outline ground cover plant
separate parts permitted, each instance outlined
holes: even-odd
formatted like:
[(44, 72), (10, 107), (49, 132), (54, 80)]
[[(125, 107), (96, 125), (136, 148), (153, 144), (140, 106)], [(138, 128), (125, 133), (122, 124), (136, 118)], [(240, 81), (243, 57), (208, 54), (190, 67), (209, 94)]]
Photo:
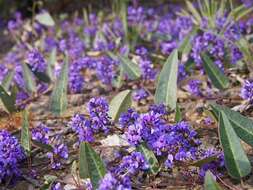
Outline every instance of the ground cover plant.
[(253, 90), (253, 2), (249, 0), (240, 1), (222, 0), (185, 1), (180, 3), (167, 1), (144, 3), (140, 1), (114, 0), (104, 10), (100, 10), (84, 7), (81, 12), (55, 14), (43, 9), (43, 2), (34, 1), (31, 17), (25, 18), (17, 11), (7, 23), (4, 33), (14, 41), (12, 48), (5, 54), (1, 55), (0, 64), (0, 184), (0, 189), (81, 190), (179, 189), (204, 189), (209, 190), (234, 189), (252, 189), (253, 185), (252, 165), (253, 127), (252, 114)]

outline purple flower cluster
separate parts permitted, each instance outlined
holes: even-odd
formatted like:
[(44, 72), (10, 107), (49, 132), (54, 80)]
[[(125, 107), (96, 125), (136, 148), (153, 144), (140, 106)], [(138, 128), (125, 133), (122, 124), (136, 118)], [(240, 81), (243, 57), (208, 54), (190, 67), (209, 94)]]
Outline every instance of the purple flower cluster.
[(35, 140), (41, 143), (45, 144), (49, 144), (49, 134), (50, 130), (45, 124), (41, 123), (38, 126), (32, 129), (32, 140)]
[(104, 56), (100, 58), (96, 61), (96, 71), (98, 79), (104, 84), (109, 85), (111, 85), (113, 80), (116, 76), (116, 67), (118, 64), (117, 62), (113, 60), (106, 56)]
[(163, 115), (164, 116), (168, 114), (169, 114), (167, 107), (163, 104), (152, 104), (154, 105), (150, 105), (149, 110), (149, 112), (152, 112)]
[(81, 64), (83, 63), (82, 60), (79, 60), (70, 65), (69, 80), (69, 87), (71, 92), (76, 93), (81, 93), (84, 88), (84, 78), (81, 72), (84, 66)]
[(30, 51), (27, 56), (27, 61), (28, 63), (31, 67), (33, 71), (42, 72), (44, 72), (46, 68), (46, 62), (43, 56), (37, 49), (34, 49)]
[(19, 143), (16, 137), (13, 136), (12, 137), (10, 133), (4, 130), (0, 130), (0, 183), (2, 183), (7, 182), (4, 180), (10, 180), (7, 178), (18, 176), (20, 175), (20, 171), (19, 167), (20, 162), (25, 158), (25, 154), (23, 149)]
[(143, 142), (147, 143), (148, 147), (155, 152), (156, 155), (161, 156), (167, 156), (168, 158), (165, 163), (167, 167), (171, 168), (175, 162), (194, 160), (196, 157), (198, 152), (198, 148), (201, 142), (197, 137), (197, 132), (189, 126), (189, 124), (185, 122), (180, 122), (175, 125), (168, 125), (166, 121), (163, 117), (167, 114), (166, 107), (162, 105), (153, 105), (148, 112), (143, 114), (139, 114), (131, 109), (127, 113), (121, 114), (119, 121), (120, 126), (124, 127), (125, 133), (126, 138), (131, 145), (136, 146)]
[(142, 100), (146, 100), (148, 98), (149, 94), (145, 89), (142, 88), (134, 91), (132, 96), (134, 101), (137, 101), (138, 102)]
[(51, 168), (54, 169), (60, 169), (62, 165), (62, 160), (67, 160), (69, 155), (68, 154), (68, 148), (65, 144), (58, 142), (54, 145), (53, 151), (52, 152), (48, 152), (47, 155), (48, 157), (51, 161)]
[(62, 190), (62, 187), (60, 183), (58, 181), (57, 183), (53, 183), (51, 186), (51, 190)]
[(109, 128), (111, 125), (111, 123), (110, 118), (108, 114), (109, 110), (109, 105), (106, 99), (102, 97), (98, 97), (100, 98), (92, 98), (88, 103), (88, 111), (90, 115), (91, 123), (91, 125), (94, 131), (98, 132), (99, 131), (104, 131), (102, 132), (107, 133), (109, 132)]
[(157, 31), (160, 35), (168, 36), (167, 37), (168, 39), (162, 41), (160, 46), (161, 48), (161, 52), (166, 55), (170, 54), (174, 49), (178, 47), (178, 45), (189, 32), (191, 31), (193, 24), (190, 18), (186, 17), (178, 17), (175, 19), (171, 18), (174, 17), (170, 14), (167, 15), (161, 18)]
[[(206, 23), (202, 26), (206, 31), (197, 34), (192, 41), (193, 45), (191, 53), (191, 56), (195, 62), (197, 66), (201, 68), (202, 60), (202, 54), (205, 53), (209, 55), (217, 66), (224, 72), (224, 67), (225, 63), (235, 64), (244, 57), (242, 53), (237, 46), (235, 42), (241, 38), (241, 32), (242, 34), (241, 28), (237, 23), (231, 22), (229, 27), (225, 26), (228, 17), (224, 16), (222, 17), (216, 17), (216, 23), (215, 29), (209, 27), (209, 23), (203, 17), (203, 23)], [(224, 36), (220, 35), (224, 29)]]
[(84, 115), (80, 114), (75, 114), (72, 118), (69, 124), (72, 128), (78, 135), (80, 143), (81, 142), (85, 141), (88, 142), (93, 142), (94, 140), (92, 127), (91, 129), (91, 123)]
[(9, 20), (8, 23), (8, 27), (7, 25), (8, 30), (12, 33), (17, 32), (19, 30), (23, 23), (22, 16), (20, 12), (16, 12), (15, 15), (15, 19)]
[(201, 81), (199, 80), (191, 80), (188, 82), (187, 89), (192, 95), (196, 96), (200, 96), (202, 95), (200, 87), (201, 87)]
[(150, 167), (149, 166), (143, 155), (139, 152), (132, 152), (131, 155), (130, 155), (123, 157), (121, 162), (118, 167), (113, 168), (111, 172), (108, 172), (100, 182), (99, 188), (97, 189), (101, 190), (105, 190), (124, 189), (131, 189), (131, 177), (135, 175), (140, 171), (144, 171), (148, 169)]
[(134, 110), (135, 109), (130, 108), (126, 111), (128, 112), (125, 112), (120, 115), (119, 122), (120, 127), (123, 128), (127, 127), (131, 125), (136, 124), (134, 123), (138, 121), (137, 120), (139, 117), (139, 113)]
[(215, 160), (202, 165), (199, 172), (199, 176), (203, 179), (207, 170), (209, 170), (214, 174), (217, 176), (221, 176), (223, 171), (225, 167), (224, 156), (221, 152), (214, 149), (208, 149), (204, 151), (201, 156), (201, 159), (203, 159), (214, 156), (217, 156), (217, 159)]
[(85, 117), (85, 115), (79, 114), (74, 115), (71, 120), (69, 124), (76, 133), (78, 134), (80, 142), (84, 141), (91, 142), (94, 140), (93, 135), (95, 133), (101, 132), (101, 131), (107, 134), (109, 132), (109, 128), (111, 125), (111, 123), (109, 115), (108, 116), (109, 107), (108, 103), (105, 98), (92, 98), (88, 103), (88, 107), (89, 117)]
[(253, 82), (250, 80), (246, 80), (244, 83), (243, 87), (241, 89), (241, 97), (246, 100), (250, 102), (252, 102), (253, 100)]

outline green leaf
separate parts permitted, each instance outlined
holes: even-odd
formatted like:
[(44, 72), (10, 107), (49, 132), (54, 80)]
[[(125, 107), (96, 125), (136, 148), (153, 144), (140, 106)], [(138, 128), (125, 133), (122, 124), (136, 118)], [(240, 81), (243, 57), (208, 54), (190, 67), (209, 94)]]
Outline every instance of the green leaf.
[(128, 58), (123, 56), (119, 56), (120, 60), (121, 63), (123, 68), (123, 72), (127, 74), (127, 75), (131, 80), (135, 80), (139, 78), (140, 78), (141, 74), (141, 71), (138, 65), (133, 62)]
[(149, 164), (149, 172), (153, 174), (154, 175), (158, 174), (158, 173), (160, 170), (159, 163), (156, 157), (153, 152), (154, 151), (149, 150), (145, 144), (143, 143), (137, 147), (137, 151), (141, 152), (144, 156), (146, 160)]
[(116, 79), (113, 80), (113, 85), (114, 87), (119, 88), (123, 85), (123, 76), (124, 78), (123, 74), (124, 75), (122, 66), (119, 66), (119, 71), (120, 69), (119, 73), (120, 72)]
[(38, 14), (35, 16), (35, 20), (39, 22), (39, 23), (43, 25), (48, 26), (50, 27), (55, 25), (55, 23), (52, 17), (51, 16), (48, 12), (45, 12)]
[(218, 105), (219, 104), (210, 104), (211, 108), (212, 108), (212, 112), (215, 118), (218, 120), (219, 114), (222, 110), (225, 113), (233, 127), (238, 136), (245, 142), (253, 147), (253, 121), (242, 115), (238, 112), (232, 110), (227, 107)]
[(244, 7), (243, 9), (239, 9), (239, 11), (234, 13), (234, 15), (235, 21), (239, 21), (240, 20), (247, 15), (253, 11), (253, 7), (249, 8)]
[(96, 189), (98, 186), (99, 181), (102, 179), (106, 172), (106, 169), (104, 164), (102, 160), (99, 156), (87, 142), (83, 142), (80, 144), (79, 163), (79, 177), (83, 179), (90, 178), (94, 189)]
[(51, 145), (42, 143), (38, 141), (34, 140), (32, 140), (32, 144), (40, 148), (48, 151), (51, 152), (53, 151), (53, 147)]
[(54, 182), (57, 178), (57, 176), (51, 175), (45, 175), (44, 178), (45, 181), (49, 183)]
[(11, 95), (9, 95), (6, 91), (3, 86), (0, 85), (0, 98), (3, 104), (9, 113), (13, 113), (13, 112), (17, 111), (16, 104), (15, 106), (16, 102), (16, 90), (17, 92), (16, 86), (13, 86), (11, 93)]
[(212, 83), (216, 88), (220, 89), (224, 89), (228, 87), (229, 85), (229, 81), (228, 79), (222, 72), (213, 62), (206, 54), (202, 54), (202, 57), (204, 62), (203, 66), (204, 66), (205, 71), (212, 82)]
[(14, 76), (15, 72), (14, 70), (11, 71), (7, 73), (9, 74), (6, 75), (2, 81), (1, 85), (3, 86), (6, 91), (8, 91), (10, 87), (12, 80)]
[(68, 58), (67, 55), (65, 59), (58, 79), (57, 80), (52, 93), (51, 98), (51, 104), (50, 109), (53, 114), (58, 115), (62, 115), (63, 112), (66, 111), (68, 102), (67, 101), (67, 95), (68, 77)]
[(72, 176), (76, 176), (77, 170), (77, 163), (75, 159), (72, 163), (71, 168), (71, 174)]
[(214, 156), (209, 156), (209, 157), (198, 160), (190, 164), (190, 165), (198, 167), (200, 167), (205, 164), (208, 163), (212, 162), (213, 161), (217, 160), (217, 155), (212, 155)]
[(207, 190), (222, 190), (222, 189), (219, 185), (215, 180), (212, 173), (208, 170), (205, 175), (204, 184), (204, 189)]
[(157, 104), (164, 103), (164, 104), (169, 106), (172, 110), (176, 108), (177, 96), (177, 85), (178, 65), (178, 51), (174, 50), (170, 55), (166, 61), (158, 77), (158, 81), (155, 94), (155, 103)]
[(38, 79), (39, 80), (46, 83), (50, 83), (51, 81), (50, 77), (45, 73), (36, 71), (31, 69), (33, 68), (28, 64), (27, 65), (30, 70)]
[(191, 40), (192, 36), (193, 36), (197, 33), (197, 29), (195, 26), (192, 31), (187, 35), (179, 46), (178, 51), (181, 56), (181, 57), (185, 55), (188, 55), (190, 53), (192, 46)]
[(251, 166), (246, 154), (245, 153), (241, 144), (240, 140), (237, 136), (229, 120), (226, 115), (223, 111), (221, 111), (219, 117), (219, 128), (220, 140), (224, 153), (225, 165), (227, 169), (230, 176), (234, 178), (239, 179), (248, 175), (251, 171)]
[(49, 58), (48, 58), (47, 73), (48, 77), (52, 80), (53, 80), (55, 76), (54, 77), (53, 70), (53, 69), (57, 60), (57, 51), (55, 47), (51, 52)]
[(28, 112), (25, 110), (24, 109), (22, 116), (23, 116), (22, 121), (21, 138), (21, 144), (25, 151), (26, 151), (27, 155), (30, 155), (31, 149), (31, 139), (29, 127), (29, 119)]
[(188, 9), (191, 13), (195, 19), (198, 23), (199, 25), (202, 21), (202, 20), (201, 16), (198, 11), (191, 2), (187, 0), (186, 3), (186, 5)]
[(51, 190), (53, 187), (54, 182), (57, 180), (57, 176), (51, 175), (45, 175), (44, 178), (45, 181), (44, 184), (38, 189), (43, 190)]
[(131, 95), (131, 90), (125, 90), (119, 93), (112, 99), (110, 103), (109, 114), (113, 121), (117, 121), (121, 113), (126, 112), (129, 107), (131, 107), (132, 102)]
[(25, 64), (22, 64), (22, 71), (24, 78), (26, 91), (32, 93), (32, 92), (36, 92), (36, 85), (32, 75), (32, 73), (29, 68), (27, 64), (23, 63)]
[(178, 122), (180, 122), (182, 120), (182, 116), (180, 108), (177, 103), (176, 108), (175, 121)]

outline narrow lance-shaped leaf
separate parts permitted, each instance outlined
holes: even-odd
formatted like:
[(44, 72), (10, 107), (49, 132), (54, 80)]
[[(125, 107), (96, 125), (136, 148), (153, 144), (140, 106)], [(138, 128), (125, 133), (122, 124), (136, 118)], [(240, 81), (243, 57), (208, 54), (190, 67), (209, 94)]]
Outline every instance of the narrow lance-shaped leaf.
[(151, 174), (156, 175), (160, 170), (159, 163), (156, 157), (152, 151), (147, 148), (145, 144), (142, 144), (137, 147), (137, 151), (141, 152), (144, 156), (146, 160), (149, 164), (149, 169), (150, 173), (153, 173)]
[(176, 122), (180, 122), (182, 119), (182, 114), (179, 106), (178, 105), (177, 103), (176, 107), (175, 120)]
[(193, 35), (194, 37), (195, 33), (196, 35), (197, 29), (195, 26), (190, 33), (186, 36), (180, 45), (178, 49), (179, 54), (181, 55), (178, 55), (182, 58), (184, 56), (188, 55), (190, 53), (192, 46), (191, 39)]
[(13, 70), (7, 73), (9, 74), (6, 75), (2, 81), (1, 85), (2, 85), (7, 92), (9, 89), (14, 76), (15, 71)]
[(196, 20), (198, 24), (200, 24), (202, 20), (202, 19), (198, 11), (191, 2), (187, 0), (186, 3), (186, 5), (188, 9), (192, 14)]
[(162, 103), (169, 106), (172, 110), (176, 108), (177, 96), (177, 85), (178, 65), (178, 51), (174, 50), (168, 58), (163, 67), (158, 77), (159, 77), (158, 80), (156, 88), (155, 97), (155, 103), (159, 104)]
[(51, 145), (42, 143), (38, 141), (34, 140), (31, 141), (34, 146), (35, 144), (35, 146), (40, 148), (44, 150), (46, 150), (50, 152), (54, 151), (53, 150), (53, 147)]
[(50, 27), (55, 25), (55, 23), (53, 19), (49, 13), (47, 12), (43, 12), (35, 16), (35, 20), (39, 22), (41, 24), (46, 26), (50, 26)]
[(214, 155), (210, 156), (206, 158), (205, 158), (195, 161), (189, 165), (200, 167), (205, 164), (209, 163), (218, 159), (218, 155)]
[(16, 107), (16, 90), (17, 90), (15, 86), (12, 88), (11, 95), (9, 95), (6, 91), (3, 86), (0, 85), (0, 98), (5, 107), (9, 113), (12, 113), (16, 111), (17, 110)]
[(222, 110), (225, 113), (233, 127), (238, 136), (245, 142), (252, 146), (253, 146), (253, 121), (242, 115), (238, 112), (232, 110), (227, 107), (218, 105), (219, 104), (210, 104), (210, 105), (212, 108), (212, 112), (215, 118), (218, 120), (219, 114)]
[(203, 64), (205, 71), (210, 79), (212, 83), (216, 88), (221, 89), (227, 88), (229, 85), (229, 81), (228, 79), (222, 72), (213, 62), (206, 54), (202, 54), (203, 62), (204, 62)]
[(54, 48), (51, 52), (49, 57), (48, 60), (47, 70), (47, 74), (51, 80), (53, 80), (55, 76), (54, 76), (53, 72), (53, 68), (54, 68), (56, 62), (57, 52), (56, 48)]
[(22, 72), (24, 77), (25, 87), (28, 93), (29, 92), (36, 92), (36, 85), (32, 75), (32, 73), (29, 68), (27, 64), (23, 63), (25, 64), (22, 64)]
[(35, 75), (37, 79), (41, 81), (46, 83), (50, 83), (50, 81), (51, 81), (49, 76), (48, 76), (46, 72), (39, 72), (35, 70), (33, 70), (31, 66), (28, 64), (27, 65), (31, 72)]
[(57, 80), (52, 93), (51, 98), (51, 103), (50, 110), (56, 115), (61, 115), (67, 108), (67, 95), (68, 77), (68, 58), (67, 55), (65, 59), (58, 79)]
[(21, 144), (24, 149), (28, 155), (30, 155), (31, 149), (31, 138), (29, 128), (29, 119), (28, 112), (25, 110), (24, 110), (22, 115), (23, 115), (22, 123), (21, 136)]
[(124, 91), (123, 91), (118, 94), (112, 99), (110, 103), (109, 114), (113, 121), (117, 121), (121, 113), (126, 112), (129, 107), (131, 107), (132, 102), (131, 95), (131, 90), (126, 90)]
[(219, 185), (215, 180), (213, 174), (208, 170), (205, 175), (204, 184), (204, 189), (207, 190), (222, 190), (222, 189)]
[(136, 64), (128, 58), (123, 56), (120, 56), (120, 60), (123, 68), (123, 72), (132, 80), (136, 80), (136, 79), (140, 78), (141, 74), (141, 71), (138, 65)]
[(230, 176), (234, 178), (239, 179), (248, 175), (251, 171), (251, 166), (246, 154), (245, 153), (241, 144), (240, 140), (237, 136), (229, 120), (226, 115), (223, 111), (221, 111), (219, 117), (219, 126), (220, 140), (224, 153), (225, 165), (227, 169)]
[(94, 189), (96, 189), (98, 186), (99, 181), (102, 179), (106, 172), (106, 169), (104, 164), (102, 160), (99, 156), (87, 142), (83, 142), (80, 144), (79, 163), (79, 172), (80, 178), (84, 179), (86, 178), (90, 178)]

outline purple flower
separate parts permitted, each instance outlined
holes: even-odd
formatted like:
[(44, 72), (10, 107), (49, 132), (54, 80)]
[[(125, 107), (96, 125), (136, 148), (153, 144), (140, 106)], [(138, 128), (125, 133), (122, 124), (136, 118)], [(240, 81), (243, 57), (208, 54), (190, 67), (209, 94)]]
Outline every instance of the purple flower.
[(149, 165), (147, 161), (145, 159), (143, 155), (139, 152), (132, 152), (131, 155), (123, 157), (120, 166), (119, 166), (121, 170), (128, 171), (126, 172), (132, 175), (136, 174), (139, 170), (143, 170), (144, 171), (148, 169), (149, 169)]
[(117, 179), (113, 176), (113, 174), (109, 172), (109, 173), (106, 174), (100, 182), (100, 184), (98, 188), (98, 190), (114, 190), (115, 188), (116, 186), (117, 188), (118, 183)]
[[(71, 92), (74, 93), (81, 93), (84, 88), (84, 78), (80, 72), (73, 71), (69, 73), (69, 87)], [(71, 68), (70, 70), (72, 70)]]
[(250, 102), (252, 102), (253, 98), (253, 82), (250, 81), (252, 80), (246, 80), (244, 83), (243, 87), (241, 89), (241, 97), (246, 100)]
[(148, 54), (148, 50), (144, 47), (142, 46), (137, 48), (136, 47), (135, 53), (138, 55), (142, 56), (146, 56)]
[(48, 127), (44, 124), (42, 123), (40, 124), (35, 128), (32, 129), (32, 139), (40, 142), (45, 144), (49, 144), (49, 131), (50, 131)]
[(22, 102), (29, 98), (29, 94), (27, 94), (27, 93), (23, 91), (19, 91), (16, 96), (16, 105), (19, 105), (19, 108), (24, 109), (26, 106), (26, 104)]
[(79, 138), (79, 142), (83, 142), (84, 141), (88, 142), (92, 142), (94, 141), (93, 132), (91, 127), (91, 123), (84, 115), (80, 114), (77, 114), (73, 116), (69, 124), (74, 131), (78, 134)]
[(244, 5), (248, 8), (252, 7), (253, 5), (253, 1), (251, 0), (241, 0)]
[(149, 169), (149, 165), (142, 154), (139, 152), (132, 152), (131, 154), (123, 157), (119, 165), (114, 168), (106, 174), (102, 180), (100, 182), (98, 190), (103, 190), (107, 189), (112, 190), (116, 189), (121, 190), (131, 190), (132, 188), (131, 181), (131, 177), (133, 177), (139, 173), (137, 172), (143, 171), (147, 171), (145, 170)]
[(11, 177), (19, 176), (20, 174), (19, 163), (25, 158), (25, 154), (23, 149), (16, 138), (17, 137), (11, 136), (11, 134), (10, 133), (4, 130), (0, 130), (0, 183), (3, 183)]
[(142, 74), (142, 78), (146, 80), (155, 80), (157, 72), (153, 67), (154, 67), (151, 61), (147, 59), (140, 59), (140, 66)]
[(241, 51), (240, 51), (238, 47), (234, 46), (233, 46), (231, 50), (231, 62), (232, 64), (236, 64), (237, 62), (243, 58), (243, 55)]
[(52, 152), (47, 153), (48, 158), (52, 159), (51, 160), (51, 168), (54, 169), (60, 169), (62, 165), (62, 159), (67, 160), (69, 155), (68, 154), (68, 148), (65, 144), (57, 142), (54, 146), (54, 148)]
[(57, 183), (53, 183), (52, 187), (51, 185), (51, 190), (62, 190), (62, 187), (60, 183), (58, 181)]
[(189, 92), (194, 95), (197, 96), (201, 96), (202, 94), (200, 89), (201, 85), (201, 81), (199, 80), (191, 80), (188, 82), (188, 86), (187, 87)]
[(202, 159), (204, 159), (213, 156), (217, 155), (217, 159), (215, 160), (202, 165), (200, 169), (199, 174), (200, 178), (203, 179), (207, 170), (209, 170), (214, 174), (217, 176), (222, 176), (222, 173), (221, 173), (224, 169), (225, 167), (224, 154), (219, 151), (216, 150), (212, 148), (209, 148), (202, 153), (201, 158)]
[(147, 98), (149, 95), (147, 91), (144, 89), (142, 88), (134, 91), (132, 97), (133, 95), (133, 100), (138, 101), (139, 101), (147, 99)]
[(174, 159), (172, 154), (168, 154), (167, 158), (165, 162), (165, 165), (166, 167), (171, 169), (173, 166), (173, 161)]
[(111, 123), (109, 115), (108, 116), (109, 107), (108, 103), (105, 98), (92, 98), (88, 103), (88, 111), (90, 115), (90, 120), (92, 128), (95, 132), (97, 132), (101, 130), (105, 133), (107, 133), (109, 132), (109, 128), (111, 125)]
[(113, 80), (116, 76), (115, 67), (116, 69), (117, 63), (117, 62), (113, 60), (108, 57), (102, 56), (104, 57), (102, 57), (96, 61), (96, 71), (98, 79), (101, 80), (102, 83), (107, 85), (111, 85)]
[(135, 124), (129, 125), (125, 133), (125, 135), (129, 143), (135, 146), (140, 144), (142, 141), (142, 132), (143, 128), (139, 123)]
[(186, 71), (185, 70), (185, 65), (183, 64), (179, 64), (178, 67), (178, 81), (184, 80), (188, 75)]
[(130, 108), (127, 111), (127, 112), (121, 114), (119, 118), (119, 123), (120, 127), (124, 128), (134, 124), (137, 120), (139, 117), (139, 115), (134, 109)]
[(88, 112), (89, 112), (91, 117), (96, 117), (100, 115), (100, 114), (104, 114), (108, 112), (109, 111), (109, 107), (108, 103), (106, 99), (102, 97), (97, 97), (99, 98), (93, 98), (89, 100), (88, 105)]
[(153, 104), (155, 105), (151, 105), (149, 108), (149, 112), (151, 112), (151, 111), (155, 113), (157, 113), (163, 115), (167, 115), (169, 113), (166, 106), (163, 104)]
[(177, 42), (173, 41), (171, 42), (163, 42), (161, 45), (161, 52), (166, 55), (170, 54), (176, 47), (177, 49)]
[(46, 68), (46, 62), (43, 56), (37, 49), (34, 49), (28, 53), (27, 58), (28, 63), (32, 68), (33, 71), (42, 72), (44, 72)]

